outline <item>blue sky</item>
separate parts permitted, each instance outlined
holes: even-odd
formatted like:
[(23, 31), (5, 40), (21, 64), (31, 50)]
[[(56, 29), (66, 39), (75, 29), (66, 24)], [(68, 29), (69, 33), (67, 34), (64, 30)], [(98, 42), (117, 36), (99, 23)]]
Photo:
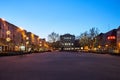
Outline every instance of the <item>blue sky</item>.
[(14, 24), (14, 25), (22, 27), (28, 31), (40, 36), (42, 38), (47, 38), (48, 34), (49, 34), (54, 31), (55, 32), (61, 34), (69, 33), (73, 34), (77, 36), (93, 27), (97, 27), (100, 31), (101, 32), (106, 32), (114, 28), (118, 28), (118, 27), (120, 24), (120, 0), (0, 0), (0, 17), (3, 18), (9, 22)]

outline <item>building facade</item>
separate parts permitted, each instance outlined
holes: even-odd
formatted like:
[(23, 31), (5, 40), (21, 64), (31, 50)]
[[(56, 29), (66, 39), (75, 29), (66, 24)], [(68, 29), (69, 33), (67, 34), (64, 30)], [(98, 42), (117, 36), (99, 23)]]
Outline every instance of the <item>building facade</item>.
[(118, 29), (114, 29), (107, 32), (108, 33), (103, 33), (99, 34), (96, 38), (98, 43), (98, 48), (97, 46), (98, 50), (106, 51), (119, 53), (120, 51), (120, 26)]
[(119, 51), (120, 53), (120, 25), (119, 28), (117, 30), (117, 48)]
[(12, 24), (1, 18), (0, 19), (0, 52), (16, 51), (29, 51), (33, 49), (33, 51), (35, 50), (39, 50), (40, 39), (39, 36), (36, 35), (30, 32), (28, 32), (25, 30), (19, 27)]
[(4, 20), (5, 19), (0, 19), (0, 51), (4, 51), (8, 48), (7, 45), (6, 39), (10, 40), (7, 38), (7, 36), (8, 26), (7, 28), (6, 23)]
[(45, 39), (40, 39), (40, 42), (39, 47), (40, 45), (39, 51), (46, 51), (51, 50), (51, 49), (48, 42), (47, 43)]
[(75, 37), (74, 35), (68, 34), (63, 34), (65, 35), (61, 35), (60, 38), (60, 50), (65, 50), (69, 51), (70, 50), (74, 50)]

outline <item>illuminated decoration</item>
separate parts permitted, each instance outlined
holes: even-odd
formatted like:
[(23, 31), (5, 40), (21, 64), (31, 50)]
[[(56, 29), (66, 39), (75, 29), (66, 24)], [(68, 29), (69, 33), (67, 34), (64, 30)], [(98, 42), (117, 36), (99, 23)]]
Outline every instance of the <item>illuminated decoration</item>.
[(9, 30), (5, 33), (8, 35), (11, 33)]
[(23, 32), (23, 36), (25, 39), (26, 36)]
[(83, 47), (80, 48), (83, 50)]
[(24, 28), (20, 27), (19, 26), (20, 30), (24, 30)]
[(15, 46), (15, 51), (18, 51), (19, 49), (19, 47), (17, 46)]
[(33, 32), (31, 35), (32, 40), (33, 44), (35, 41), (34, 40), (35, 38)]
[(27, 41), (26, 44), (29, 44), (29, 41)]
[(6, 40), (8, 43), (11, 39), (10, 38), (6, 38)]
[(108, 47), (107, 43), (105, 46)]
[(29, 37), (26, 37), (26, 40), (29, 40)]
[(115, 40), (117, 38), (114, 36), (108, 36), (107, 39), (110, 40)]
[(38, 40), (40, 40), (40, 37), (38, 37)]
[(84, 49), (87, 50), (88, 50), (88, 46), (85, 46)]
[(4, 18), (0, 18), (4, 21), (6, 20)]
[(94, 51), (98, 50), (96, 49), (98, 48), (94, 48)]
[(42, 42), (43, 41), (40, 41), (40, 45)]
[(100, 44), (98, 47), (99, 48), (101, 48)]
[(42, 45), (43, 44), (38, 45), (41, 47)]
[(120, 41), (118, 44), (118, 45), (120, 49)]

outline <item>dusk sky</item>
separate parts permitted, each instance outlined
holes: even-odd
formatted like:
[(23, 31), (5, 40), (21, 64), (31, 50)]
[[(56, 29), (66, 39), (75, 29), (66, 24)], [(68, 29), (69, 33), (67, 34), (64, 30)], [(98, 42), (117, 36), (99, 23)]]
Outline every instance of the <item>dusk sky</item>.
[(112, 29), (117, 28), (120, 26), (120, 0), (0, 0), (0, 18), (3, 18), (9, 22), (17, 26), (24, 28), (24, 29), (33, 33), (41, 37), (42, 38), (47, 38), (48, 34), (52, 33), (50, 32), (55, 32), (61, 34), (70, 33), (75, 35), (78, 36), (83, 32), (87, 31), (91, 28), (93, 27), (97, 27), (100, 31), (101, 32), (106, 32)]

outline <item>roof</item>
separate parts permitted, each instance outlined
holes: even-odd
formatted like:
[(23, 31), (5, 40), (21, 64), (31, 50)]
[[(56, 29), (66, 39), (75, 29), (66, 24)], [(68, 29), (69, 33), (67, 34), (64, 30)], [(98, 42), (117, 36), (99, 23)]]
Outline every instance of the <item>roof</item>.
[(68, 33), (60, 36), (71, 36), (75, 37), (75, 35), (72, 35)]

